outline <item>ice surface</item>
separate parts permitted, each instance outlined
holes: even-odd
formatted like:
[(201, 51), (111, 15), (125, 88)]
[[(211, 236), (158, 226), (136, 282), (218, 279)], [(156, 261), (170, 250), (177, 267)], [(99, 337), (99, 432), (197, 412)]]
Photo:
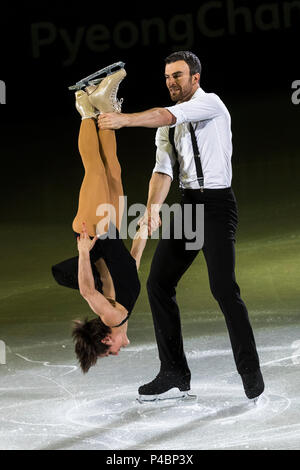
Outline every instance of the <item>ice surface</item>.
[(2, 364), (2, 365), (6, 363), (6, 349), (5, 342), (1, 340), (0, 341), (0, 364)]
[(266, 389), (256, 404), (246, 399), (240, 378), (236, 372), (227, 334), (211, 334), (185, 339), (185, 348), (192, 375), (192, 390), (198, 397), (197, 402), (168, 402), (139, 404), (136, 400), (138, 386), (154, 378), (158, 370), (157, 348), (154, 343), (139, 342), (131, 336), (131, 345), (122, 351), (118, 357), (105, 358), (85, 376), (79, 371), (73, 351), (73, 345), (69, 337), (57, 342), (49, 335), (48, 340), (7, 346), (7, 364), (0, 367), (0, 449), (105, 449), (109, 450), (142, 449), (293, 449), (300, 449), (300, 405), (299, 390), (300, 380), (299, 367), (300, 361), (299, 328), (294, 325), (256, 329), (256, 336), (262, 366)]

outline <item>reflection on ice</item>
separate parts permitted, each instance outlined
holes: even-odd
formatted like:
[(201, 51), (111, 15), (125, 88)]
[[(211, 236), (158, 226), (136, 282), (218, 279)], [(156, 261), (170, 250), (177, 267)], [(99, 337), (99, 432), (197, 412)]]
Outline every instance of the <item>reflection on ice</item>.
[(297, 365), (289, 358), (290, 346), (296, 339), (297, 332), (291, 326), (276, 330), (278, 348), (275, 344), (274, 330), (270, 336), (267, 329), (257, 331), (258, 344), (265, 344), (260, 351), (262, 367), (266, 385), (265, 393), (254, 403), (245, 397), (240, 378), (234, 368), (233, 359), (224, 345), (228, 345), (226, 335), (189, 339), (184, 343), (192, 373), (192, 393), (197, 395), (196, 401), (182, 402), (169, 400), (153, 403), (139, 404), (136, 400), (138, 386), (152, 379), (157, 373), (158, 363), (156, 344), (132, 344), (118, 360), (104, 361), (84, 377), (76, 363), (71, 342), (65, 339), (63, 348), (54, 343), (35, 344), (17, 347), (8, 348), (7, 365), (1, 366), (0, 449), (226, 449), (299, 449), (300, 433), (299, 378), (296, 372)]

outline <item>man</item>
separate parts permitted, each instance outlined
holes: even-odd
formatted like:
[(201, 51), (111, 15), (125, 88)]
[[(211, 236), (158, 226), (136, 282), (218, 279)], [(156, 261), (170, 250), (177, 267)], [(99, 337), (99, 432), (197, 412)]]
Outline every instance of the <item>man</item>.
[[(201, 64), (197, 56), (187, 51), (179, 51), (166, 58), (165, 77), (170, 96), (175, 105), (167, 108), (156, 108), (133, 114), (103, 114), (98, 117), (98, 126), (104, 129), (115, 129), (134, 126), (157, 127), (156, 141), (157, 149), (156, 164), (150, 181), (147, 208), (148, 225), (150, 234), (159, 224), (159, 213), (152, 206), (160, 207), (167, 197), (173, 177), (173, 168), (177, 159), (179, 164), (179, 179), (183, 194), (181, 204), (184, 212), (187, 203), (193, 206), (193, 226), (195, 222), (197, 204), (204, 204), (204, 244), (202, 249), (207, 266), (211, 290), (224, 315), (229, 334), (237, 369), (242, 379), (246, 395), (250, 400), (258, 397), (264, 389), (255, 342), (246, 307), (240, 296), (240, 290), (235, 278), (235, 236), (237, 225), (237, 210), (235, 197), (231, 188), (232, 169), (231, 164), (232, 148), (231, 137), (231, 122), (229, 112), (219, 97), (212, 93), (205, 93), (200, 86)], [(182, 391), (189, 391), (191, 374), (184, 354), (179, 309), (176, 300), (176, 285), (198, 254), (199, 249), (187, 250), (185, 236), (180, 240), (174, 238), (174, 220), (171, 224), (171, 239), (161, 239), (154, 255), (147, 285), (161, 364), (160, 372), (153, 381), (139, 388), (139, 392), (145, 399), (154, 395), (158, 397), (174, 387)], [(174, 137), (170, 130), (175, 127)]]

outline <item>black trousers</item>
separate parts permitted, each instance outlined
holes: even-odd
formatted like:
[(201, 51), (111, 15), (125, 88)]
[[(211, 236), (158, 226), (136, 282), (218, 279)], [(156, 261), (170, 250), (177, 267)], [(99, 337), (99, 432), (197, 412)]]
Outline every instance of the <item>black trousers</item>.
[[(225, 317), (237, 370), (241, 374), (257, 370), (260, 366), (254, 338), (246, 307), (240, 296), (240, 290), (235, 277), (235, 237), (238, 220), (236, 200), (231, 188), (211, 190), (205, 189), (203, 193), (198, 190), (184, 190), (181, 203), (182, 211), (187, 212), (187, 203), (192, 209), (192, 216), (190, 222), (195, 230), (197, 204), (204, 204), (204, 243), (202, 249), (207, 266), (211, 291)], [(190, 372), (184, 352), (179, 309), (176, 300), (176, 288), (179, 281), (199, 253), (200, 249), (186, 250), (186, 242), (192, 242), (184, 237), (178, 240), (174, 234), (174, 229), (176, 217), (171, 221), (170, 234), (170, 239), (160, 239), (154, 255), (147, 284), (148, 295), (153, 317), (155, 332), (161, 364), (161, 371), (171, 371), (184, 374)], [(199, 314), (201, 314), (201, 301), (199, 297)]]

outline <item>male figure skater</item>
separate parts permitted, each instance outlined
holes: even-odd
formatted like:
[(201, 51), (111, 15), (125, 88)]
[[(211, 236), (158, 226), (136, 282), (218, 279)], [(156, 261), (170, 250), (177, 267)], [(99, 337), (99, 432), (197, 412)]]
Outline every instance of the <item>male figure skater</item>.
[[(246, 395), (250, 400), (257, 397), (265, 390), (254, 338), (246, 307), (240, 296), (240, 290), (235, 277), (235, 235), (238, 222), (236, 200), (231, 187), (232, 171), (231, 163), (232, 149), (231, 120), (228, 110), (217, 95), (205, 92), (200, 86), (201, 64), (197, 56), (187, 50), (171, 54), (165, 61), (165, 77), (170, 96), (175, 105), (165, 108), (154, 108), (141, 113), (125, 114), (108, 113), (98, 116), (98, 126), (103, 129), (114, 129), (138, 126), (158, 128), (156, 136), (157, 155), (153, 174), (150, 181), (146, 220), (151, 233), (160, 223), (158, 210), (153, 210), (152, 205), (162, 206), (169, 191), (173, 176), (173, 168), (177, 159), (179, 164), (179, 178), (183, 193), (181, 204), (184, 212), (187, 203), (195, 209), (197, 204), (204, 204), (204, 244), (202, 249), (207, 266), (211, 291), (225, 317), (237, 370), (241, 377)], [(147, 286), (161, 365), (159, 374), (153, 381), (138, 388), (142, 399), (163, 398), (164, 393), (175, 387), (182, 392), (190, 389), (190, 373), (183, 347), (179, 309), (176, 300), (176, 286), (184, 273), (192, 263), (200, 250), (186, 250), (186, 238), (174, 239), (174, 221), (171, 222), (170, 239), (160, 239), (154, 255)], [(195, 223), (196, 213), (194, 209), (192, 224)], [(175, 126), (175, 133), (172, 139), (172, 130)]]

